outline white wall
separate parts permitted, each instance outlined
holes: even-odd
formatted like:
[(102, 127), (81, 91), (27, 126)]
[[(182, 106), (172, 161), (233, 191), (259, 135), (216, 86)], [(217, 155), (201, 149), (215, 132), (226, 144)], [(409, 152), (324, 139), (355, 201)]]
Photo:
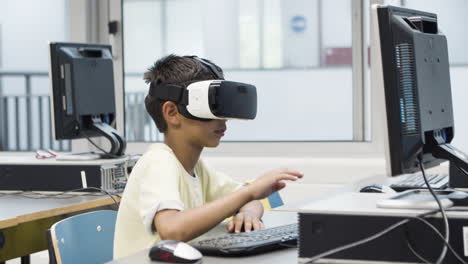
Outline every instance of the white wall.
[[(318, 32), (319, 32), (318, 7), (317, 1), (297, 0), (290, 0), (286, 1), (282, 1), (281, 8), (283, 40), (282, 46), (283, 48), (283, 67), (310, 67), (319, 66), (320, 62), (319, 43)], [(294, 19), (302, 19), (298, 21), (294, 21)]]
[(67, 1), (61, 0), (35, 1), (36, 0), (2, 0), (1, 5), (2, 12), (0, 19), (0, 24), (2, 24), (2, 47), (3, 67), (12, 70), (46, 70), (48, 67), (48, 42), (52, 40), (57, 41), (63, 41), (67, 39), (65, 12)]
[(289, 157), (283, 157), (251, 157), (247, 158), (241, 157), (204, 157), (208, 164), (232, 176), (241, 181), (246, 181), (251, 180), (269, 170), (280, 168), (289, 168), (297, 170), (305, 174), (307, 176), (300, 182), (304, 184), (328, 184), (351, 183), (376, 175), (385, 175), (385, 160), (382, 158), (349, 158), (345, 157), (327, 158)]
[(467, 101), (468, 95), (468, 66), (460, 67), (453, 67), (452, 65), (450, 72), (451, 75), (452, 93), (455, 129), (455, 134), (453, 142), (452, 141), (453, 145), (468, 154), (468, 105)]
[(468, 64), (468, 52), (466, 52), (467, 48), (468, 36), (465, 24), (465, 20), (468, 9), (468, 1), (464, 0), (452, 0), (448, 1), (432, 0), (411, 0), (406, 2), (406, 6), (405, 7), (417, 9), (426, 11), (436, 13), (438, 17), (438, 25), (440, 30), (447, 36), (450, 62), (453, 63), (457, 63)]
[(323, 43), (324, 47), (351, 47), (352, 43), (352, 28), (351, 20), (352, 22), (351, 13), (351, 1), (347, 0), (334, 0), (332, 1), (322, 1), (322, 9)]
[[(161, 20), (161, 6), (160, 1), (140, 1), (136, 2), (132, 1), (124, 1), (123, 8), (124, 12), (123, 15), (125, 36), (124, 40), (125, 56), (125, 72), (143, 72), (154, 63), (154, 58), (161, 57), (163, 53), (163, 49), (162, 45), (155, 45), (155, 43), (162, 43)], [(142, 80), (143, 76), (140, 76), (138, 80)], [(138, 20), (132, 19), (138, 16)], [(126, 30), (127, 28), (132, 30)]]
[[(209, 10), (216, 6), (216, 11), (202, 16), (203, 30), (201, 35), (203, 40), (203, 49), (200, 54), (209, 59), (216, 59), (217, 64), (232, 68), (238, 68), (240, 63), (239, 54), (240, 45), (239, 32), (239, 23), (237, 15), (239, 6), (236, 1), (228, 0), (204, 0), (200, 12), (202, 13), (207, 11), (204, 10)], [(192, 54), (198, 54), (194, 51)]]

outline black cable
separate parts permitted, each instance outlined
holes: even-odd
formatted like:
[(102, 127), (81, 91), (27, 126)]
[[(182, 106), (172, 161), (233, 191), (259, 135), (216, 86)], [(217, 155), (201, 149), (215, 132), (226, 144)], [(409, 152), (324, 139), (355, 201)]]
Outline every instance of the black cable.
[(453, 162), (453, 165), (457, 168), (464, 174), (467, 176), (468, 176), (468, 173), (462, 168)]
[(422, 153), (418, 155), (418, 160), (419, 164), (423, 177), (424, 180), (428, 190), (434, 198), (438, 206), (443, 218), (444, 224), (445, 238), (444, 240), (445, 242), (442, 249), (441, 253), (435, 263), (438, 264), (442, 263), (442, 262), (446, 255), (447, 251), (447, 245), (449, 242), (449, 226), (448, 219), (446, 215), (445, 211), (439, 199), (430, 185), (427, 179), (424, 168), (422, 158)]
[(106, 151), (95, 143), (86, 133), (83, 133), (88, 141), (95, 147), (103, 153), (99, 153), (108, 157), (115, 158), (122, 158), (122, 157), (111, 153)]
[[(445, 257), (447, 251), (447, 247), (452, 249), (451, 250), (458, 259), (459, 255), (453, 250), (449, 244), (448, 239), (449, 239), (448, 235), (449, 233), (448, 220), (444, 210), (438, 198), (435, 194), (432, 188), (429, 184), (426, 177), (421, 157), (419, 156), (419, 163), (426, 184), (431, 193), (434, 197), (440, 209), (435, 210), (413, 217), (407, 218), (396, 223), (390, 226), (383, 230), (372, 235), (357, 241), (335, 248), (322, 253), (310, 258), (307, 263), (311, 263), (317, 260), (322, 258), (348, 249), (353, 247), (367, 243), (378, 238), (402, 225), (406, 224), (412, 219), (416, 219), (420, 220), (424, 217), (438, 212), (440, 211), (444, 219), (445, 229), (445, 236), (442, 236), (438, 230), (434, 226), (434, 231), (442, 237), (444, 242), (444, 246), (442, 251), (436, 262), (438, 264), (440, 264)], [(426, 221), (425, 224), (428, 224), (433, 227), (431, 224)], [(421, 255), (416, 254), (417, 257)]]
[(297, 245), (295, 244), (281, 243), (279, 245), (284, 247), (287, 248), (297, 248)]
[(354, 242), (322, 253), (313, 257), (311, 257), (307, 263), (312, 263), (320, 259), (334, 254), (356, 246), (364, 244), (380, 237), (402, 225), (407, 223), (413, 220), (418, 220), (429, 226), (438, 236), (461, 263), (466, 263), (447, 241), (445, 241), (445, 237), (433, 225), (426, 221), (423, 217), (425, 217), (433, 214), (439, 212), (439, 209), (424, 213), (414, 217), (410, 217), (400, 221), (379, 232), (360, 240)]

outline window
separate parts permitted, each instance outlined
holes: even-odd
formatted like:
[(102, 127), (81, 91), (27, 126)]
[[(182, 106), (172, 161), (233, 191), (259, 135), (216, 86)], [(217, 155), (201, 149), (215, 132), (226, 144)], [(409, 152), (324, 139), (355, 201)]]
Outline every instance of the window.
[(45, 0), (41, 1), (29, 0), (7, 0), (2, 2), (2, 8), (0, 8), (0, 124), (0, 150), (26, 151), (41, 148), (52, 148), (58, 150), (67, 150), (71, 147), (69, 141), (59, 142), (52, 139), (51, 133), (49, 95), (48, 68), (48, 41), (64, 41), (68, 39), (67, 18), (68, 1), (58, 0)]
[[(344, 0), (173, 0), (169, 1), (123, 0), (124, 67), (125, 108), (126, 114), (126, 136), (129, 141), (155, 141), (163, 140), (144, 108), (143, 100), (148, 88), (142, 79), (143, 72), (158, 59), (169, 54), (189, 55), (194, 54), (212, 60), (224, 69), (226, 79), (256, 84), (259, 96), (257, 118), (253, 121), (229, 121), (225, 141), (271, 142), (286, 141), (353, 141), (353, 78), (361, 78), (353, 76), (352, 45), (352, 0)], [(217, 10), (208, 12), (214, 5)]]

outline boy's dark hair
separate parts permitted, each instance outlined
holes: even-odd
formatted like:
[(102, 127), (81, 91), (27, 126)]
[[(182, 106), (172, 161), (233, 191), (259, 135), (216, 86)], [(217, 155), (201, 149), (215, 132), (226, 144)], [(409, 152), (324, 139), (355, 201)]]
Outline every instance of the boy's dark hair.
[[(144, 80), (148, 83), (153, 83), (154, 86), (162, 84), (171, 84), (186, 87), (190, 84), (198, 81), (218, 79), (208, 68), (199, 61), (188, 56), (179, 56), (172, 54), (155, 61), (157, 62), (144, 73)], [(148, 94), (145, 98), (145, 105), (147, 111), (154, 121), (157, 127), (160, 132), (166, 132), (167, 128), (167, 124), (162, 113), (162, 105), (165, 101), (160, 100)], [(209, 61), (207, 61), (216, 67), (218, 71), (222, 73), (222, 68)]]

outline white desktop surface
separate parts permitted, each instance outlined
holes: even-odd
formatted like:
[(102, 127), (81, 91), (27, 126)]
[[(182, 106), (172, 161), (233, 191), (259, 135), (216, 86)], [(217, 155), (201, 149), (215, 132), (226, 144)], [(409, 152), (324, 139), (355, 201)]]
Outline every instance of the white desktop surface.
[[(348, 192), (317, 201), (311, 202), (299, 208), (300, 213), (330, 214), (351, 215), (358, 215), (391, 216), (401, 217), (416, 216), (432, 210), (425, 209), (405, 209), (383, 208), (376, 207), (376, 204), (379, 200), (387, 198), (395, 194), (389, 193), (368, 193)], [(468, 218), (468, 212), (455, 211), (448, 211), (447, 216), (454, 218)], [(441, 214), (435, 214), (436, 216)]]
[(29, 152), (23, 153), (17, 153), (9, 155), (0, 155), (0, 165), (8, 164), (9, 165), (95, 165), (110, 164), (114, 164), (118, 161), (124, 161), (128, 159), (128, 157), (124, 157), (119, 159), (110, 159), (88, 160), (73, 160), (69, 161), (61, 160), (57, 160), (54, 158), (39, 159), (35, 157), (35, 153)]
[[(109, 196), (99, 193), (94, 194), (72, 193), (62, 195), (55, 197), (43, 197), (39, 195), (33, 195), (27, 191), (23, 194), (33, 197), (42, 197), (40, 198), (28, 198), (17, 195), (9, 195), (12, 193), (17, 193), (13, 191), (11, 192), (4, 191), (0, 193), (0, 203), (1, 207), (0, 220), (0, 229), (23, 222), (38, 218), (43, 218), (65, 213), (101, 206), (112, 205), (113, 202)], [(53, 194), (57, 192), (49, 192), (49, 194)], [(118, 201), (117, 196), (115, 201)]]

